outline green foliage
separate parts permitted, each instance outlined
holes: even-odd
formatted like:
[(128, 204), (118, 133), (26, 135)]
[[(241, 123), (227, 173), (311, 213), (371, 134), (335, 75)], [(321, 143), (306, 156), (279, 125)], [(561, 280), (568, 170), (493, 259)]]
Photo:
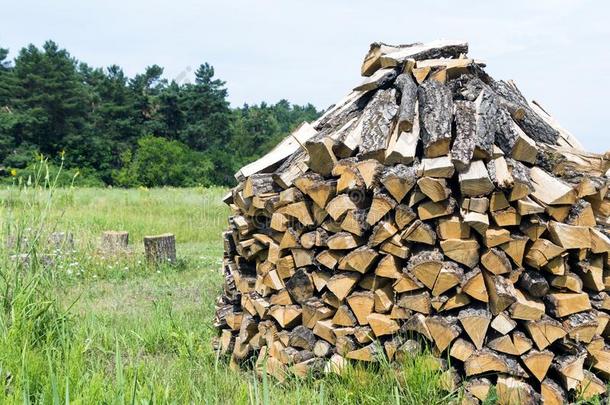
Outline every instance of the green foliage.
[(13, 104), (20, 117), (15, 134), (17, 143), (26, 142), (37, 145), (39, 150), (46, 155), (57, 156), (65, 147), (81, 151), (82, 135), (85, 129), (88, 102), (81, 79), (77, 71), (76, 62), (66, 50), (61, 49), (53, 41), (47, 41), (41, 50), (32, 45), (22, 49), (15, 61), (13, 72), (16, 82), (16, 94)]
[(287, 100), (282, 100), (274, 105), (263, 104), (250, 106), (246, 105), (234, 111), (233, 127), (234, 139), (233, 147), (239, 160), (239, 166), (253, 160), (267, 152), (291, 131), (304, 121), (314, 121), (320, 114), (311, 103), (305, 106), (291, 105)]
[[(144, 72), (128, 78), (119, 66), (113, 65), (105, 69), (92, 67), (78, 61), (50, 40), (40, 49), (32, 45), (22, 49), (12, 64), (7, 59), (8, 51), (0, 47), (0, 166), (23, 169), (30, 165), (35, 155), (40, 153), (54, 158), (57, 165), (65, 150), (65, 168), (92, 173), (106, 184), (124, 186), (144, 184), (149, 186), (206, 184), (229, 185), (234, 182), (233, 173), (242, 165), (262, 155), (302, 121), (315, 119), (319, 113), (312, 105), (298, 106), (283, 100), (274, 105), (247, 106), (231, 110), (227, 98), (226, 83), (215, 76), (214, 68), (205, 62), (196, 70), (194, 83), (180, 83), (163, 79), (163, 68), (157, 65), (148, 66)], [(154, 149), (163, 146), (159, 143), (148, 145), (143, 152), (139, 141), (150, 135), (166, 140), (173, 151), (179, 149), (187, 155), (179, 164), (156, 163), (149, 169), (137, 165)], [(181, 175), (173, 171), (186, 168), (186, 162), (203, 165)]]
[(76, 168), (68, 169), (63, 168), (63, 158), (59, 165), (53, 164), (41, 155), (37, 155), (34, 163), (31, 163), (23, 169), (10, 169), (8, 175), (4, 177), (0, 177), (0, 184), (11, 185), (31, 185), (37, 178), (41, 177), (50, 181), (57, 187), (70, 187), (74, 186), (83, 187), (100, 187), (104, 186), (104, 182), (99, 178), (97, 173), (90, 169), (86, 169), (80, 170)]
[(123, 167), (115, 173), (115, 180), (117, 185), (126, 187), (141, 186), (151, 187), (156, 186), (186, 186), (209, 185), (210, 174), (213, 169), (213, 164), (200, 152), (193, 151), (180, 142), (152, 136), (142, 137), (138, 142), (138, 147), (132, 159), (130, 151), (125, 152), (122, 157)]

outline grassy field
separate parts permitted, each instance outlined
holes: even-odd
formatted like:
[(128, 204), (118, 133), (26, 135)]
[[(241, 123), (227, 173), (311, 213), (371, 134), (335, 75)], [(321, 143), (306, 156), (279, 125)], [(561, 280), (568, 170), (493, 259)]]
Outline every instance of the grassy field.
[[(442, 404), (457, 396), (442, 390), (440, 373), (430, 366), (432, 357), (423, 355), (399, 365), (358, 366), (351, 368), (342, 376), (329, 376), (321, 380), (289, 380), (283, 384), (249, 370), (239, 373), (228, 370), (226, 359), (218, 359), (210, 344), (215, 332), (212, 326), (214, 302), (222, 282), (220, 273), (222, 246), (220, 234), (225, 227), (228, 210), (220, 201), (223, 189), (52, 189), (31, 187), (8, 187), (0, 191), (2, 232), (2, 246), (13, 245), (17, 234), (24, 241), (19, 249), (30, 253), (32, 259), (27, 263), (9, 257), (14, 249), (1, 249), (0, 300), (0, 403), (78, 403), (82, 404), (217, 403), (237, 404), (376, 403)], [(174, 267), (152, 268), (143, 261), (142, 236), (165, 232), (175, 233), (180, 263)], [(117, 259), (108, 259), (98, 253), (99, 236), (103, 230), (125, 230), (130, 232), (131, 254)], [(75, 239), (75, 251), (56, 251), (52, 265), (42, 266), (43, 254), (53, 251), (47, 235), (53, 231), (71, 232)]]

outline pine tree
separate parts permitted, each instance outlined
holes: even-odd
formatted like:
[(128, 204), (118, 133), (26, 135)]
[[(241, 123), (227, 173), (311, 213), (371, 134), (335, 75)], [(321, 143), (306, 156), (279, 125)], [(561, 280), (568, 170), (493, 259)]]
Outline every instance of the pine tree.
[(11, 65), (7, 58), (9, 50), (0, 47), (0, 166), (10, 154), (15, 144), (15, 140), (13, 136), (13, 128), (16, 121), (14, 112), (11, 107), (11, 102), (15, 89), (15, 83)]
[(69, 156), (78, 156), (85, 151), (80, 147), (80, 143), (86, 136), (86, 121), (88, 105), (85, 90), (76, 68), (76, 62), (65, 49), (60, 49), (53, 41), (47, 41), (41, 50), (32, 45), (22, 49), (15, 61), (14, 71), (17, 88), (14, 105), (22, 117), (17, 127), (16, 141), (37, 145), (41, 152), (52, 157), (57, 156), (69, 144), (75, 146), (77, 150), (69, 151)]
[(181, 104), (185, 115), (186, 125), (180, 134), (180, 140), (193, 149), (204, 152), (213, 163), (215, 168), (213, 182), (217, 184), (229, 184), (233, 181), (232, 174), (236, 167), (236, 163), (232, 152), (228, 149), (231, 142), (231, 135), (230, 127), (231, 113), (227, 99), (228, 92), (225, 87), (225, 82), (214, 78), (214, 68), (206, 63), (200, 66), (195, 73), (195, 84), (184, 84)]
[(133, 147), (142, 134), (136, 122), (135, 98), (133, 92), (127, 87), (128, 79), (120, 67), (113, 65), (105, 69), (92, 69), (85, 65), (81, 65), (80, 70), (89, 91), (89, 98), (91, 105), (91, 110), (89, 114), (90, 130), (88, 142), (90, 148), (77, 164), (81, 166), (89, 166), (95, 169), (103, 180), (107, 182), (112, 181), (111, 174), (113, 169), (117, 168), (121, 163), (120, 156), (122, 152)]

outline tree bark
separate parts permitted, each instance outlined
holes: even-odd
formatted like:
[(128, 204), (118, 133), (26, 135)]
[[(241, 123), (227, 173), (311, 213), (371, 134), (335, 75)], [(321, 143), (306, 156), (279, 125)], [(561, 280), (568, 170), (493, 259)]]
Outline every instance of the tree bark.
[(451, 151), (451, 159), (458, 171), (465, 171), (468, 167), (473, 158), (475, 146), (476, 120), (476, 108), (474, 103), (470, 101), (459, 100), (455, 102), (455, 109), (454, 113), (455, 117), (456, 135)]
[(145, 252), (147, 260), (156, 264), (167, 263), (176, 263), (176, 254), (175, 235), (167, 233), (169, 234), (165, 234), (154, 236), (144, 236), (144, 242)]
[[(559, 132), (546, 123), (543, 119), (530, 108), (524, 96), (520, 93), (518, 89), (510, 84), (503, 81), (500, 81), (491, 83), (492, 89), (501, 97), (518, 124), (525, 133), (537, 142), (541, 142), (553, 145), (557, 143), (557, 139), (559, 136)], [(518, 109), (518, 113), (514, 112)]]
[(415, 109), (417, 101), (417, 85), (409, 73), (403, 73), (397, 77), (394, 83), (395, 87), (401, 92), (401, 98), (398, 116), (398, 127), (399, 131), (410, 131), (413, 127), (415, 115)]
[(125, 231), (106, 231), (102, 233), (101, 248), (104, 253), (115, 254), (120, 253), (126, 251), (128, 247), (129, 233)]
[(493, 153), (493, 148), (498, 125), (497, 120), (497, 114), (498, 108), (497, 97), (490, 91), (483, 89), (474, 103), (476, 107), (475, 156), (487, 159), (491, 157)]
[(393, 127), (393, 121), (398, 109), (396, 102), (396, 91), (392, 89), (378, 91), (363, 112), (362, 123), (362, 133), (360, 147), (360, 155), (364, 158), (373, 158), (383, 162), (385, 156), (385, 152)]
[(536, 271), (527, 270), (522, 273), (519, 282), (519, 286), (527, 291), (531, 296), (536, 297), (541, 297), (545, 295), (549, 290), (549, 285), (547, 281), (542, 274)]
[(431, 81), (426, 81), (419, 87), (418, 96), (421, 127), (421, 138), (423, 142), (426, 157), (435, 157), (446, 155), (449, 151), (451, 139), (451, 124), (453, 108), (452, 96), (448, 86), (433, 80)]

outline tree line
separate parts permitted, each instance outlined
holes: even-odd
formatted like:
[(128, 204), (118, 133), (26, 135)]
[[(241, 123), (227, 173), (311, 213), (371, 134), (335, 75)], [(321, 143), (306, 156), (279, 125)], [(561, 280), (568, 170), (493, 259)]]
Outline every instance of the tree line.
[(120, 67), (96, 68), (77, 60), (54, 42), (48, 41), (40, 48), (32, 45), (22, 48), (13, 60), (8, 60), (8, 50), (0, 47), (0, 174), (5, 181), (31, 173), (35, 159), (46, 156), (54, 168), (63, 167), (62, 178), (82, 185), (147, 186), (231, 185), (233, 181), (233, 174), (238, 168), (262, 155), (301, 122), (315, 120), (320, 114), (313, 105), (294, 105), (285, 100), (272, 104), (245, 105), (231, 109), (225, 82), (215, 76), (214, 68), (205, 62), (195, 72), (194, 83), (180, 83), (163, 78), (163, 68), (157, 65), (147, 67), (144, 72), (129, 78)]

